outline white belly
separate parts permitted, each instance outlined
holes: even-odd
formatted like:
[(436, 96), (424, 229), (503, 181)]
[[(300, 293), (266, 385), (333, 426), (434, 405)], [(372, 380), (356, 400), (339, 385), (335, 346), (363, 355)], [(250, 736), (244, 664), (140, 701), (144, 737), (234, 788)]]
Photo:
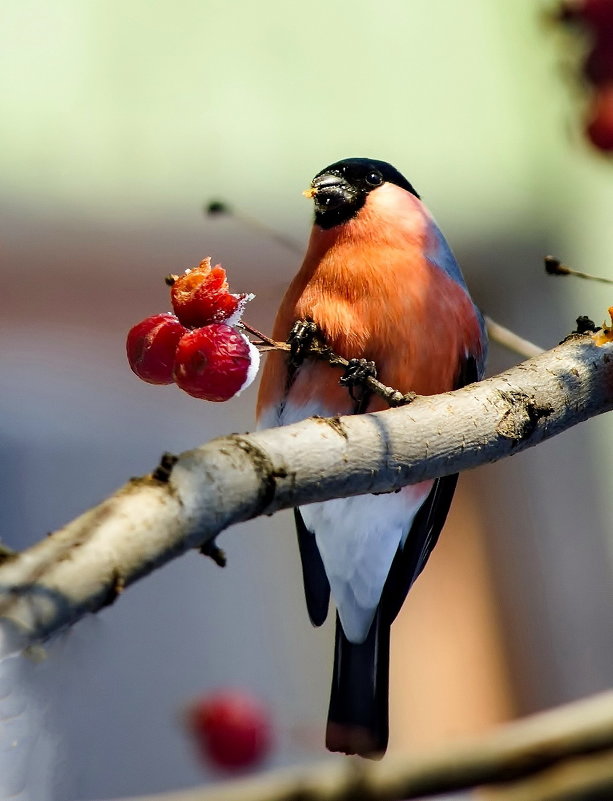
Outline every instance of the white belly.
[(333, 500), (301, 507), (300, 511), (307, 528), (315, 533), (317, 543), (330, 584), (331, 590), (345, 634), (351, 642), (362, 642), (366, 637), (380, 599), (387, 576), (399, 545), (403, 542), (412, 524), (415, 515), (427, 496), (431, 485), (430, 481), (425, 485), (407, 487), (396, 493), (360, 496)]
[[(414, 517), (433, 486), (431, 481), (407, 487), (396, 493), (359, 496), (316, 503), (300, 507), (300, 511), (307, 528), (315, 534), (317, 543), (330, 584), (332, 594), (345, 633), (349, 640), (356, 643), (365, 640), (381, 596), (385, 582), (398, 547), (404, 540), (411, 527)], [(259, 427), (286, 425), (316, 414), (326, 416), (334, 414), (318, 405), (308, 408), (287, 403), (281, 411), (271, 410), (260, 419)]]

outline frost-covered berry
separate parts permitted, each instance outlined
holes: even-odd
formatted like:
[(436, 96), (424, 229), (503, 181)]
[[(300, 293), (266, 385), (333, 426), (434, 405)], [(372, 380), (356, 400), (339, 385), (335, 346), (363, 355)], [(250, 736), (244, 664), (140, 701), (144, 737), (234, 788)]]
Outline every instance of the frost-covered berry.
[(174, 379), (179, 387), (194, 397), (219, 402), (228, 400), (236, 395), (253, 381), (259, 368), (260, 356), (259, 352), (246, 337), (227, 324), (217, 323), (187, 332), (180, 340), (177, 347), (174, 366)]
[(211, 269), (209, 257), (196, 267), (175, 278), (171, 291), (172, 308), (183, 325), (194, 328), (203, 326), (216, 322), (236, 323), (240, 317), (246, 303), (253, 295), (230, 293), (225, 271), (219, 264)]
[(180, 323), (176, 316), (170, 313), (163, 313), (146, 318), (131, 329), (127, 336), (126, 347), (128, 360), (131, 368), (138, 377), (151, 384), (169, 384), (174, 382), (173, 371), (176, 350), (179, 340), (187, 333), (187, 329)]

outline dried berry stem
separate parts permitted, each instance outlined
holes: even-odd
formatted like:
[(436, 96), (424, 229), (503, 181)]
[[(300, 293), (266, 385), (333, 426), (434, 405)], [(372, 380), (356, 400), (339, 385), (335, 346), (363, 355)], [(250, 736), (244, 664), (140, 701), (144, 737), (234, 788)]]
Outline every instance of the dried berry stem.
[(238, 326), (243, 328), (250, 333), (258, 338), (264, 343), (269, 346), (268, 350), (289, 350), (289, 344), (280, 342), (274, 340), (243, 320), (241, 320)]

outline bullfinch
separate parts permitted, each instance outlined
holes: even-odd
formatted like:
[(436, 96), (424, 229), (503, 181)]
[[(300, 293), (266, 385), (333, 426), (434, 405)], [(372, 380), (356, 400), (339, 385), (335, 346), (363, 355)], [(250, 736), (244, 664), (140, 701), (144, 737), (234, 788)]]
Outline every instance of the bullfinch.
[[(457, 388), (482, 378), (487, 345), (482, 316), (472, 301), (458, 264), (439, 228), (409, 181), (389, 163), (373, 159), (349, 158), (331, 164), (316, 175), (306, 195), (314, 199), (314, 223), (304, 261), (283, 299), (274, 324), (273, 338), (285, 341), (300, 328), (295, 324), (305, 321), (316, 328), (318, 339), (347, 359), (373, 361), (380, 381), (404, 393), (436, 394)], [(313, 625), (321, 625), (327, 616), (330, 594), (337, 610), (333, 675), (325, 744), (332, 751), (376, 757), (387, 749), (390, 628), (411, 586), (424, 567), (443, 527), (457, 482), (457, 474), (405, 487), (398, 492), (318, 502), (294, 510), (308, 612)], [(386, 408), (381, 397), (340, 384), (338, 370), (308, 357), (301, 362), (281, 351), (268, 354), (259, 392), (257, 411), (259, 427), (286, 425), (314, 415), (331, 416), (373, 412)]]

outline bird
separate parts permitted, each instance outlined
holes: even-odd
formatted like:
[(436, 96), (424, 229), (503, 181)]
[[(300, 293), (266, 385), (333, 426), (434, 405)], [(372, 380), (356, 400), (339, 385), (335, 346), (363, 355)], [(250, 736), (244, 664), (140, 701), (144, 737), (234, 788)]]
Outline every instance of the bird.
[[(340, 382), (338, 370), (318, 360), (294, 358), (301, 348), (294, 346), (310, 327), (320, 342), (355, 365), (373, 364), (379, 381), (406, 394), (430, 395), (453, 390), (483, 378), (488, 343), (482, 315), (472, 300), (457, 261), (435, 221), (411, 183), (389, 163), (371, 158), (348, 158), (333, 163), (316, 174), (305, 194), (314, 202), (314, 220), (304, 260), (282, 299), (274, 324), (273, 339), (292, 342), (293, 355), (279, 351), (269, 353), (262, 374), (256, 411), (259, 428), (287, 425), (315, 415), (326, 417), (377, 412), (387, 408), (382, 397)], [(320, 626), (327, 618), (330, 595), (336, 608), (334, 662), (325, 745), (331, 751), (379, 759), (387, 750), (389, 722), (388, 701), (390, 628), (413, 582), (423, 569), (443, 527), (457, 482), (456, 474), (407, 486), (394, 493), (364, 495), (313, 503), (294, 510), (307, 610), (313, 625)]]

